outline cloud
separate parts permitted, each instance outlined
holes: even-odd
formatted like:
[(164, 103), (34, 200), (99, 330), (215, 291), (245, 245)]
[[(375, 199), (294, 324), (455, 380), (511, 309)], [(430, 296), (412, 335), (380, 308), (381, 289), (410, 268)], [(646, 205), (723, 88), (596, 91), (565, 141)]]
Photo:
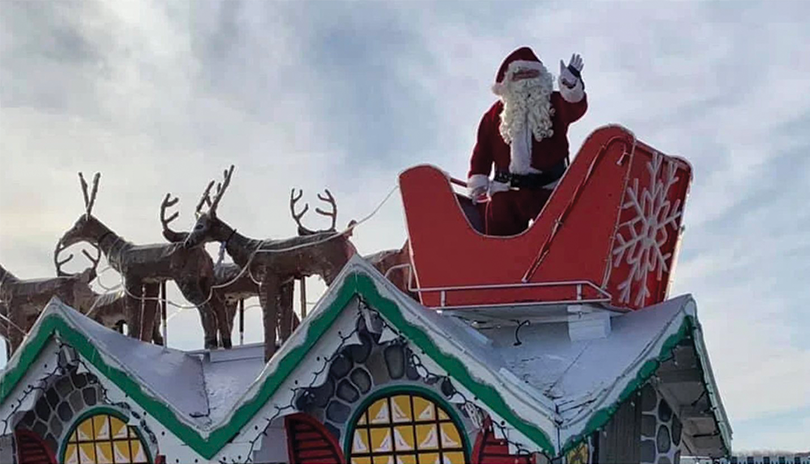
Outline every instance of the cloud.
[[(95, 215), (134, 243), (161, 243), (157, 209), (167, 190), (180, 197), (178, 228), (191, 227), (192, 209), (205, 184), (233, 162), (238, 168), (220, 210), (222, 218), (254, 238), (280, 238), (296, 233), (287, 208), (290, 187), (302, 187), (311, 202), (318, 190), (328, 186), (338, 199), (340, 225), (369, 214), (394, 187), (399, 170), (428, 161), (464, 178), (478, 120), (494, 99), (488, 90), (501, 59), (518, 45), (531, 44), (553, 73), (573, 51), (583, 54), (590, 110), (570, 131), (571, 146), (577, 148), (594, 127), (608, 123), (623, 123), (645, 142), (669, 154), (686, 157), (694, 166), (695, 179), (685, 215), (687, 229), (673, 293), (694, 292), (722, 394), (743, 448), (769, 447), (768, 433), (757, 434), (757, 418), (803, 410), (796, 420), (808, 422), (810, 347), (803, 336), (810, 328), (801, 301), (807, 301), (810, 213), (806, 213), (810, 108), (810, 57), (802, 47), (810, 41), (809, 7), (800, 2), (683, 3), (599, 2), (588, 3), (536, 2), (448, 4), (355, 2), (271, 3), (256, 1), (206, 2), (69, 2), (39, 3), (6, 1), (0, 21), (0, 260), (21, 278), (49, 276), (53, 243), (83, 210), (75, 172), (103, 171)], [(396, 192), (377, 214), (355, 232), (354, 242), (363, 254), (400, 246), (406, 237), (400, 201)], [(202, 344), (195, 310), (184, 310), (171, 320), (170, 345), (192, 349)], [(247, 340), (260, 341), (260, 311), (248, 310)], [(785, 447), (802, 446), (796, 437), (773, 442)], [(321, 289), (312, 281), (309, 298), (314, 301)], [(106, 273), (102, 281), (116, 284), (117, 275)]]

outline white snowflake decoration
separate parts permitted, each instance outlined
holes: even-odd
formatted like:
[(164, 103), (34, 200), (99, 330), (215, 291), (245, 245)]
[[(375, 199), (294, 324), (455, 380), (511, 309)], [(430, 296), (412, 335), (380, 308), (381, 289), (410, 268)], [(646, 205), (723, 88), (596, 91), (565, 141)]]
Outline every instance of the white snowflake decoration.
[[(668, 160), (663, 170), (664, 157), (657, 152), (653, 152), (652, 160), (646, 164), (651, 184), (639, 194), (639, 178), (634, 179), (632, 186), (627, 188), (622, 210), (630, 209), (637, 213), (634, 218), (620, 224), (616, 236), (616, 244), (612, 252), (615, 257), (614, 266), (618, 267), (624, 262), (630, 266), (630, 271), (626, 279), (618, 285), (620, 303), (629, 303), (632, 297), (634, 281), (640, 283), (640, 287), (635, 297), (634, 304), (640, 306), (650, 294), (647, 284), (647, 277), (650, 272), (656, 272), (657, 280), (661, 280), (663, 273), (668, 271), (667, 261), (673, 253), (663, 253), (662, 246), (669, 240), (668, 227), (677, 232), (677, 222), (682, 213), (680, 198), (672, 204), (668, 198), (670, 188), (678, 182), (676, 163)], [(663, 180), (658, 177), (661, 171), (665, 171)], [(629, 236), (625, 239), (623, 228), (629, 232)]]

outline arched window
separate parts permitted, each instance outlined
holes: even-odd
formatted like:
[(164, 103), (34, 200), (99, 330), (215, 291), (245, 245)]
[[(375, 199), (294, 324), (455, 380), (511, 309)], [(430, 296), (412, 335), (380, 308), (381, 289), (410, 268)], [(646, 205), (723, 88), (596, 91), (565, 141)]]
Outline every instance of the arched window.
[(418, 392), (398, 392), (372, 400), (354, 419), (348, 459), (351, 464), (463, 464), (467, 463), (464, 438), (459, 426), (445, 408), (432, 399), (431, 395)]
[(121, 417), (109, 410), (95, 411), (93, 415), (79, 419), (70, 434), (67, 442), (63, 447), (64, 451), (60, 462), (67, 464), (90, 464), (151, 463), (149, 455), (136, 428), (128, 425)]

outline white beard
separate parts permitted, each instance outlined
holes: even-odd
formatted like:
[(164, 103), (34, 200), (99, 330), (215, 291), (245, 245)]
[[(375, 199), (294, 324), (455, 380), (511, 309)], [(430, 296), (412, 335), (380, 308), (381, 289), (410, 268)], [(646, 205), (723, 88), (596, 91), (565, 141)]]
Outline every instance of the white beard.
[(552, 136), (553, 134), (551, 118), (555, 112), (551, 105), (550, 97), (553, 91), (553, 80), (551, 74), (543, 71), (539, 77), (531, 79), (526, 79), (514, 82), (509, 82), (506, 87), (502, 99), (504, 106), (501, 116), (500, 132), (506, 143), (510, 143), (524, 128), (527, 123), (535, 138), (541, 140)]
[(504, 107), (500, 115), (501, 120), (499, 130), (503, 139), (511, 148), (511, 155), (510, 172), (517, 174), (525, 174), (538, 171), (531, 167), (531, 154), (532, 136), (538, 141), (553, 136), (552, 123), (551, 117), (555, 114), (551, 104), (551, 95), (553, 91), (553, 78), (547, 70), (542, 70), (537, 78), (511, 81), (511, 72), (505, 78), (507, 84), (501, 97)]

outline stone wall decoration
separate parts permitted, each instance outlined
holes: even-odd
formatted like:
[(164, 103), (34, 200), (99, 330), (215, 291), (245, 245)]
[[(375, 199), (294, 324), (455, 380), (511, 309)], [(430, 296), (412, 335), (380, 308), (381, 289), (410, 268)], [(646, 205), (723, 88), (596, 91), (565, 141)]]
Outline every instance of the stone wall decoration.
[(25, 408), (17, 408), (3, 422), (14, 431), (16, 462), (20, 464), (58, 463), (63, 464), (130, 463), (157, 463), (156, 442), (150, 430), (130, 425), (130, 416), (141, 417), (126, 403), (114, 403), (108, 399), (106, 388), (69, 346), (60, 344), (55, 368), (35, 385), (29, 386), (18, 401), (18, 405), (31, 404)]
[[(350, 418), (357, 413), (359, 407), (383, 387), (396, 386), (404, 391), (415, 388), (424, 389), (448, 402), (457, 391), (448, 377), (440, 378), (429, 373), (404, 339), (389, 331), (369, 328), (365, 317), (358, 317), (356, 337), (360, 343), (343, 347), (329, 367), (329, 375), (321, 385), (302, 390), (296, 399), (296, 408), (323, 422), (326, 429), (339, 441), (345, 443)], [(464, 430), (476, 430), (463, 408), (454, 407), (454, 413), (465, 419)], [(380, 320), (375, 314), (374, 321)], [(384, 340), (383, 331), (387, 334)]]
[(641, 464), (678, 464), (680, 460), (680, 449), (682, 424), (669, 405), (652, 384), (648, 383), (641, 391)]

